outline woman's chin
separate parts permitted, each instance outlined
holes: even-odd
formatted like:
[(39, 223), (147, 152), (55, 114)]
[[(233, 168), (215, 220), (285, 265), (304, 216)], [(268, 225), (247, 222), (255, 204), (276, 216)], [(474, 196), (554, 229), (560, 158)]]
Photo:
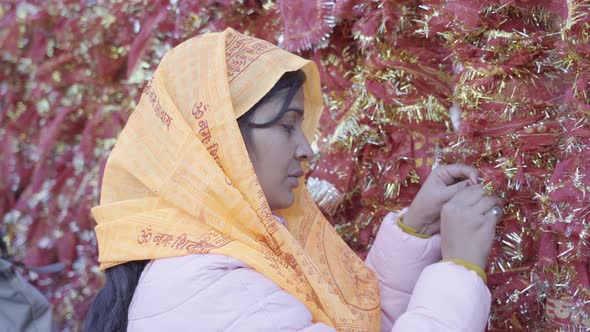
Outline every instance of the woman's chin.
[(278, 197), (275, 198), (280, 198), (275, 200), (272, 205), (269, 203), (270, 206), (273, 211), (286, 209), (290, 207), (294, 204), (295, 200), (294, 192), (291, 190)]

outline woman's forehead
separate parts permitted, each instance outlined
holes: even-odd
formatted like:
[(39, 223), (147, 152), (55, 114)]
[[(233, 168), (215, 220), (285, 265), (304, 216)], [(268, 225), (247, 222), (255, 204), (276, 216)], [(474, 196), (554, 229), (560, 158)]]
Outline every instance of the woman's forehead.
[[(303, 90), (301, 87), (295, 94), (291, 100), (289, 104), (289, 108), (297, 108), (303, 110), (304, 101), (304, 97)], [(276, 99), (282, 106), (289, 93), (289, 89), (285, 89), (276, 94), (273, 99)]]
[[(284, 89), (286, 90), (281, 91), (272, 97), (267, 101), (258, 107), (255, 115), (254, 113), (254, 119), (259, 120), (266, 121), (270, 121), (280, 113), (284, 105), (285, 99), (288, 94), (288, 89)], [(293, 115), (299, 114), (303, 116), (304, 106), (304, 102), (303, 93), (302, 89), (299, 89), (292, 99), (287, 108), (291, 110), (298, 110), (301, 112), (286, 112), (285, 115), (293, 113)]]
[(303, 89), (299, 89), (296, 94), (295, 94), (288, 107), (290, 109), (295, 109), (300, 111), (300, 113), (303, 113), (304, 109), (304, 98)]

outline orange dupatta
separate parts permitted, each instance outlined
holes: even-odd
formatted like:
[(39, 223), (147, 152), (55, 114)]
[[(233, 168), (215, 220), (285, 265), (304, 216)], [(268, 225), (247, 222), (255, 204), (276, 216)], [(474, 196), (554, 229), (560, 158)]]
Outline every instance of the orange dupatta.
[(232, 256), (248, 264), (304, 303), (313, 315), (313, 321), (330, 325), (341, 331), (378, 331), (380, 327), (380, 309), (378, 285), (374, 273), (352, 252), (318, 210), (302, 182), (296, 190), (294, 206), (279, 212), (288, 221), (288, 229), (277, 223), (267, 203), (251, 163), (236, 120), (265, 95), (285, 72), (302, 69), (308, 77), (303, 85), (305, 114), (303, 129), (307, 137), (311, 141), (323, 107), (318, 71), (314, 63), (287, 52), (267, 42), (228, 29), (220, 33), (211, 33), (188, 40), (167, 53), (144, 90), (138, 105), (121, 133), (107, 162), (102, 187), (100, 205), (91, 210), (97, 222), (96, 230), (101, 270), (130, 261), (209, 253)]

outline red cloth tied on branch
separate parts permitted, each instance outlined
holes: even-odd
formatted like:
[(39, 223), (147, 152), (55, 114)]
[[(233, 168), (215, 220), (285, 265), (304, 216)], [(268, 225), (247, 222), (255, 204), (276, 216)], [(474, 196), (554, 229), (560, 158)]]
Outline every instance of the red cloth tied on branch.
[(280, 0), (279, 4), (284, 27), (284, 46), (287, 50), (296, 51), (307, 50), (328, 37), (335, 23), (332, 11), (334, 2), (326, 0)]

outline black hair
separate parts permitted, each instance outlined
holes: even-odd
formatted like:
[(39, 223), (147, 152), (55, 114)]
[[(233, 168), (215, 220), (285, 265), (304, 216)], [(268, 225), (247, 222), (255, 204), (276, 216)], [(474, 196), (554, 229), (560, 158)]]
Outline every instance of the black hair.
[[(281, 76), (281, 77), (269, 92), (262, 98), (247, 112), (239, 118), (237, 120), (240, 130), (245, 141), (248, 143), (250, 130), (254, 128), (267, 128), (272, 126), (277, 123), (288, 110), (291, 103), (295, 95), (299, 90), (303, 84), (306, 78), (305, 73), (301, 70), (296, 70), (298, 71), (287, 72)], [(255, 123), (251, 122), (251, 119), (259, 107), (273, 97), (287, 89), (287, 93), (280, 110), (274, 118), (265, 123)]]
[[(98, 293), (87, 314), (84, 328), (85, 332), (123, 332), (127, 330), (128, 314), (130, 304), (142, 273), (149, 260), (141, 260), (124, 263), (105, 270), (106, 284)], [(293, 98), (301, 87), (306, 77), (302, 70), (288, 72), (284, 74), (268, 93), (247, 112), (237, 120), (244, 139), (248, 140), (250, 128), (267, 128), (278, 122), (286, 111)], [(257, 108), (278, 93), (288, 89), (287, 95), (284, 101), (280, 112), (269, 122), (262, 124), (257, 124), (250, 121)]]
[(84, 330), (87, 332), (124, 332), (127, 330), (128, 314), (128, 310), (140, 277), (142, 272), (149, 260), (142, 260), (138, 261), (132, 261), (106, 269), (106, 283), (103, 289), (100, 290), (87, 313)]

